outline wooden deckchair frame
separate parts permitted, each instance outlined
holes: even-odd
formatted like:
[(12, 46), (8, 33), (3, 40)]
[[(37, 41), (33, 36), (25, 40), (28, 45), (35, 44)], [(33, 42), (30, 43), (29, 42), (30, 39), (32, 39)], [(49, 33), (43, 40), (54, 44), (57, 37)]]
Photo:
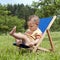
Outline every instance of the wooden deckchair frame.
[(33, 52), (36, 52), (37, 50), (37, 49), (45, 51), (50, 51), (50, 50), (40, 47), (39, 46), (42, 42), (45, 35), (47, 33), (50, 43), (51, 47), (51, 51), (55, 51), (54, 50), (54, 45), (52, 41), (52, 36), (51, 38), (50, 31), (49, 30), (51, 26), (56, 18), (56, 16), (53, 16), (53, 17), (49, 25), (45, 31), (42, 38), (40, 40), (36, 46), (34, 46)]

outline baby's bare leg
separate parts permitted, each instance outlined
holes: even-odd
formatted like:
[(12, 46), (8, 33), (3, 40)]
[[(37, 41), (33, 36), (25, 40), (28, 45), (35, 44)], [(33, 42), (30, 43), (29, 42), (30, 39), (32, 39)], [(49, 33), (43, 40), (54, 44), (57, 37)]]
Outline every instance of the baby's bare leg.
[(17, 45), (22, 44), (22, 39), (15, 39), (17, 44)]
[(27, 36), (21, 33), (14, 33), (13, 36), (14, 37), (17, 39), (22, 39), (23, 42), (24, 40), (25, 45), (30, 46), (30, 47), (34, 46), (35, 42), (33, 41), (32, 43), (30, 40)]
[(29, 46), (34, 44), (31, 42), (30, 43), (30, 39), (25, 35), (21, 33), (15, 33), (16, 31), (16, 26), (11, 30), (10, 35), (13, 36), (16, 40), (16, 41), (18, 45), (21, 41), (20, 42), (21, 38), (25, 43), (25, 44)]
[(13, 33), (12, 36), (17, 39), (22, 39), (22, 40), (26, 42), (24, 43), (30, 43), (30, 39), (25, 35), (21, 33)]
[(18, 44), (22, 44), (22, 39), (16, 39), (16, 41)]

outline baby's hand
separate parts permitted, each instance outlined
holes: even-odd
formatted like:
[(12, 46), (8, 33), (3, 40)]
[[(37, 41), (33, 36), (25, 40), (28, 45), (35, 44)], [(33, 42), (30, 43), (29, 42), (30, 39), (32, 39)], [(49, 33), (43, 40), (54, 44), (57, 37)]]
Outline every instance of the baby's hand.
[(29, 46), (31, 47), (34, 46), (34, 43), (31, 42)]

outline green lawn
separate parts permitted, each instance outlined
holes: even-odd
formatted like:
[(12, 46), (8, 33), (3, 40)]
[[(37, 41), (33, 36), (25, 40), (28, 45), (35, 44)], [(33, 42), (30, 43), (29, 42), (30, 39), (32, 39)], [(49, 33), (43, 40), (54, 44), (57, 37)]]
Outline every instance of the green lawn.
[[(40, 51), (33, 53), (28, 50), (27, 52), (27, 49), (22, 49), (19, 51), (17, 47), (13, 46), (12, 43), (14, 42), (14, 38), (8, 35), (0, 35), (0, 60), (60, 60), (60, 32), (51, 32), (51, 34), (55, 48), (55, 52), (46, 52)], [(46, 48), (50, 48), (49, 41), (47, 35), (46, 35), (42, 43), (41, 42), (41, 46)]]

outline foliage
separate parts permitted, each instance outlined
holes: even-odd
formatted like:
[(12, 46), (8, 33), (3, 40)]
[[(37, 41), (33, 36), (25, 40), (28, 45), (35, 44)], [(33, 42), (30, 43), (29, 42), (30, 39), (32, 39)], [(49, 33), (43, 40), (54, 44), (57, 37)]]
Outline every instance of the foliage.
[(11, 11), (11, 15), (17, 16), (18, 18), (22, 18), (26, 20), (27, 20), (28, 16), (32, 15), (32, 13), (33, 15), (35, 11), (34, 10), (34, 9), (27, 5), (25, 7), (24, 4), (19, 5), (21, 4), (16, 4), (12, 5), (8, 4), (7, 6), (7, 10), (10, 11)]
[[(58, 13), (60, 9), (59, 5), (60, 6), (59, 2), (60, 4), (60, 1), (58, 0), (41, 0), (38, 2), (33, 2), (34, 6), (33, 4), (34, 9), (36, 5), (36, 8), (38, 8), (36, 12), (34, 13), (36, 14), (40, 17), (46, 17), (56, 15), (60, 15), (59, 13)], [(39, 13), (40, 13), (40, 14), (39, 15)], [(41, 14), (42, 14), (42, 15), (41, 16)]]
[(5, 22), (5, 17), (4, 16), (0, 16), (0, 31), (5, 32), (11, 31), (11, 29), (15, 26), (17, 26), (17, 31), (19, 31), (24, 32), (24, 28), (25, 20), (21, 19), (19, 19), (15, 16), (6, 16), (6, 20)]

